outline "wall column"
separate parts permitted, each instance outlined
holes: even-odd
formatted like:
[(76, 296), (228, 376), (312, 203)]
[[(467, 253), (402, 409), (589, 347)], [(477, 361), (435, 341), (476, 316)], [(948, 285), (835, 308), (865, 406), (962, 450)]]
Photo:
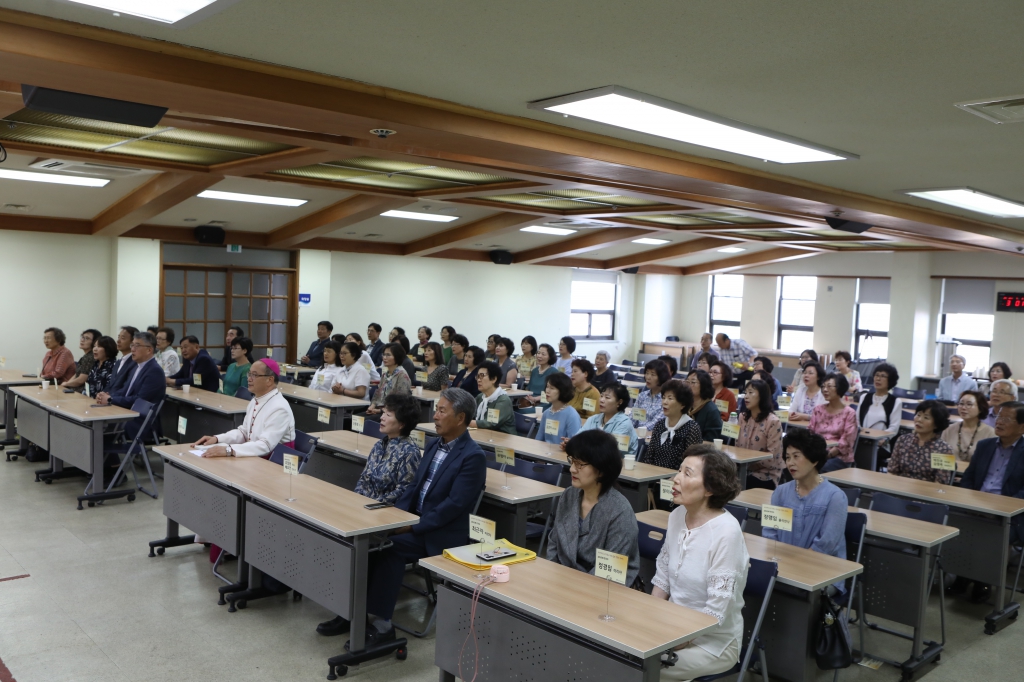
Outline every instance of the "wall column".
[(931, 279), (931, 254), (926, 252), (893, 254), (893, 272), (891, 281), (889, 347), (888, 360), (897, 367), (900, 373), (900, 385), (904, 387), (916, 386), (916, 377), (930, 371), (929, 359), (933, 356), (935, 339), (930, 336), (933, 289)]

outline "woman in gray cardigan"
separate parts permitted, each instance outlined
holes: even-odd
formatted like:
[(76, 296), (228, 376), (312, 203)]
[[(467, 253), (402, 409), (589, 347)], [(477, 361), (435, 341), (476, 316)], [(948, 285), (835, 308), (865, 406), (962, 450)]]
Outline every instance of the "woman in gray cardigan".
[(566, 443), (565, 450), (570, 466), (572, 485), (559, 498), (551, 531), (548, 538), (547, 559), (588, 573), (594, 574), (596, 550), (600, 548), (628, 557), (626, 585), (631, 587), (639, 570), (638, 531), (635, 514), (629, 502), (613, 485), (621, 472), (622, 460), (615, 437), (601, 430), (590, 430), (580, 432)]

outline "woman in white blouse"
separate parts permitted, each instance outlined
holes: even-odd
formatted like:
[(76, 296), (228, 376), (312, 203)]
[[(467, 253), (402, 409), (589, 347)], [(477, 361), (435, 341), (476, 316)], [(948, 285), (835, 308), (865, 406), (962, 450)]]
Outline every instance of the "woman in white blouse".
[(898, 434), (902, 417), (902, 400), (891, 393), (892, 389), (896, 387), (899, 377), (897, 369), (892, 365), (887, 363), (883, 363), (875, 367), (872, 379), (875, 393), (863, 395), (857, 410), (859, 427), (886, 431), (889, 435), (890, 439)]
[(828, 402), (824, 397), (820, 389), (824, 381), (825, 375), (819, 363), (811, 361), (804, 365), (801, 380), (801, 385), (797, 387), (792, 399), (789, 414), (789, 421), (798, 422), (809, 422), (811, 414), (815, 408)]
[(343, 367), (339, 356), (341, 349), (340, 343), (332, 340), (325, 343), (323, 350), (324, 358), (323, 364), (316, 370), (310, 381), (310, 388), (317, 391), (331, 392), (333, 386), (337, 381)]
[(375, 366), (372, 359), (366, 349), (366, 346), (362, 339), (361, 335), (357, 333), (350, 333), (345, 337), (345, 342), (354, 342), (358, 347), (360, 352), (357, 356), (357, 362), (367, 370), (373, 383), (380, 380), (380, 374)]
[(686, 452), (679, 472), (673, 480), (672, 501), (679, 505), (670, 515), (662, 549), (658, 557), (652, 596), (714, 616), (718, 622), (717, 627), (676, 649), (677, 659), (672, 666), (661, 670), (661, 680), (690, 680), (697, 677), (724, 672), (734, 666), (739, 658), (743, 633), (743, 595), (749, 563), (749, 557), (739, 524), (723, 507), (740, 492), (735, 463), (709, 443), (691, 446)]
[(365, 398), (371, 380), (371, 376), (366, 368), (358, 362), (361, 351), (359, 344), (355, 342), (347, 342), (340, 348), (339, 357), (342, 367), (336, 378), (336, 382), (332, 385), (331, 390), (334, 394), (361, 399)]

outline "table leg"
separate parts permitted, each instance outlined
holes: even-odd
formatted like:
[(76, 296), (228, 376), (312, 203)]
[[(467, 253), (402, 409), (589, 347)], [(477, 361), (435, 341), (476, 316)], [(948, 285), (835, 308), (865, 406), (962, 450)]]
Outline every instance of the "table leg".
[(149, 542), (150, 551), (148, 557), (153, 557), (157, 554), (163, 555), (166, 548), (171, 547), (182, 546), (194, 544), (195, 540), (195, 535), (180, 536), (179, 533), (180, 528), (178, 523), (168, 517), (166, 522), (167, 528), (165, 538), (158, 540)]
[(439, 673), (439, 682), (455, 682), (455, 675), (444, 670), (440, 668)]
[(136, 488), (133, 486), (129, 488), (105, 490), (103, 482), (104, 476), (104, 462), (105, 458), (104, 445), (104, 434), (106, 422), (102, 421), (97, 421), (92, 423), (91, 441), (92, 471), (91, 479), (84, 493), (78, 497), (78, 510), (83, 509), (82, 502), (86, 501), (89, 507), (93, 507), (98, 502), (126, 497), (129, 502), (133, 502), (135, 498)]
[(1016, 616), (1020, 605), (1011, 598), (1008, 603), (1006, 596), (1006, 577), (1012, 521), (1010, 517), (1001, 517), (1002, 535), (999, 556), (999, 577), (995, 597), (995, 610), (985, 617), (985, 634), (994, 634), (1011, 623)]
[(350, 629), (350, 651), (354, 652), (363, 650), (365, 645), (365, 636), (367, 615), (366, 610), (366, 594), (368, 574), (368, 559), (369, 539), (368, 535), (360, 535), (354, 538), (353, 568), (352, 579), (352, 613)]
[[(5, 439), (0, 444), (0, 446), (18, 445), (18, 440), (15, 436), (15, 397), (4, 387), (5, 401), (4, 411), (5, 417)], [(10, 452), (7, 456), (7, 462), (11, 459)]]
[(745, 490), (747, 486), (748, 467), (747, 463), (737, 464), (737, 473), (741, 490)]

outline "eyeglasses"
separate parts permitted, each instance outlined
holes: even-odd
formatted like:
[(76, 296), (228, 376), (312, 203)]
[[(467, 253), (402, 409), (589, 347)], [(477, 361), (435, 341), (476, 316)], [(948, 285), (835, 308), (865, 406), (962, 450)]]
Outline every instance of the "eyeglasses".
[(254, 379), (258, 377), (266, 377), (273, 376), (273, 374), (272, 373), (264, 374), (257, 374), (252, 372), (248, 372), (250, 373), (247, 373), (247, 378), (250, 379)]
[(133, 350), (139, 348), (151, 348), (153, 347), (148, 344), (131, 343), (129, 347)]
[(579, 470), (591, 464), (578, 458), (574, 458), (570, 456), (567, 456), (567, 461), (570, 467), (574, 467)]

